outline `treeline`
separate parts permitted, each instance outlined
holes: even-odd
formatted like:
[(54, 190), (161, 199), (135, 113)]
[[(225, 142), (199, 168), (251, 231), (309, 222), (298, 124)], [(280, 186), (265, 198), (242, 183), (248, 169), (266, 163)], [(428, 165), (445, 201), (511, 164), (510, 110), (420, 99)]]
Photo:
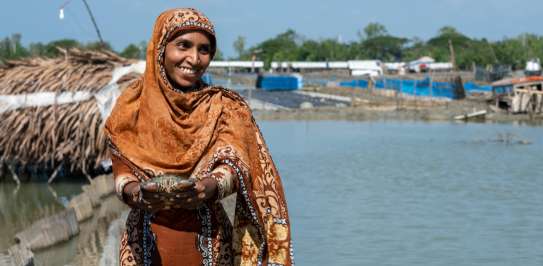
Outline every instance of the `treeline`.
[[(470, 69), (474, 63), (479, 66), (496, 65), (505, 65), (510, 66), (514, 69), (522, 69), (526, 61), (535, 58), (543, 58), (543, 36), (532, 34), (522, 34), (513, 38), (505, 38), (499, 41), (489, 41), (484, 38), (480, 39), (467, 37), (453, 27), (447, 26), (440, 29), (435, 36), (426, 41), (419, 38), (407, 38), (393, 35), (388, 32), (384, 25), (377, 23), (370, 23), (365, 28), (358, 32), (359, 39), (355, 41), (345, 42), (335, 39), (309, 39), (290, 29), (274, 37), (250, 47), (246, 47), (245, 37), (239, 36), (233, 44), (236, 56), (228, 59), (250, 60), (254, 58), (264, 61), (267, 66), (272, 61), (326, 61), (364, 59), (377, 59), (387, 62), (407, 62), (425, 56), (429, 56), (440, 62), (451, 62), (451, 50), (454, 51), (456, 65), (461, 69)], [(83, 44), (71, 39), (59, 40), (47, 43), (33, 43), (26, 47), (21, 44), (21, 34), (15, 34), (0, 41), (0, 60), (14, 59), (31, 56), (54, 57), (61, 53), (55, 47), (90, 49), (111, 48), (110, 44), (103, 45), (97, 42)], [(146, 42), (141, 42), (137, 44), (130, 44), (118, 53), (123, 57), (145, 59)], [(225, 59), (219, 50), (215, 59), (220, 60)]]
[(451, 51), (449, 42), (453, 48), (456, 65), (461, 69), (471, 69), (473, 63), (480, 66), (495, 65), (507, 65), (517, 69), (524, 69), (525, 62), (533, 58), (543, 58), (543, 37), (532, 34), (523, 34), (514, 38), (505, 38), (499, 41), (491, 42), (484, 38), (480, 39), (471, 38), (459, 32), (453, 27), (447, 26), (440, 29), (436, 36), (426, 41), (416, 38), (409, 38), (394, 36), (388, 32), (384, 25), (377, 23), (370, 23), (363, 30), (358, 32), (359, 40), (346, 43), (333, 39), (314, 40), (305, 38), (293, 30), (289, 30), (246, 49), (244, 37), (239, 36), (233, 45), (239, 59), (250, 60), (254, 55), (267, 63), (274, 61), (323, 61), (365, 59), (377, 59), (387, 62), (408, 62), (424, 56), (429, 56), (440, 62), (451, 62)]
[[(112, 51), (114, 51), (109, 43), (92, 42), (86, 43), (81, 43), (73, 39), (64, 39), (52, 41), (48, 43), (32, 43), (25, 47), (21, 44), (22, 34), (12, 34), (12, 35), (1, 40), (0, 41), (0, 61), (18, 59), (28, 57), (56, 57), (61, 55), (61, 51), (58, 50), (57, 47), (64, 48), (77, 48), (87, 50), (95, 50), (106, 49)], [(139, 44), (129, 44), (124, 50), (119, 53), (122, 56), (129, 58), (144, 58), (145, 56), (146, 43), (143, 42)]]
[[(86, 43), (81, 43), (73, 39), (64, 39), (52, 41), (48, 43), (30, 43), (26, 48), (21, 44), (22, 34), (12, 34), (12, 35), (1, 40), (0, 41), (0, 64), (6, 60), (10, 60), (19, 59), (27, 57), (47, 57), (49, 58), (61, 56), (62, 54), (57, 47), (66, 49), (67, 48), (76, 48), (86, 50), (97, 50), (106, 49), (114, 52), (126, 58), (139, 59), (145, 59), (147, 44), (144, 40), (137, 44), (129, 44), (121, 52), (114, 51), (109, 43), (92, 42)], [(215, 58), (222, 59), (222, 55), (219, 50)]]

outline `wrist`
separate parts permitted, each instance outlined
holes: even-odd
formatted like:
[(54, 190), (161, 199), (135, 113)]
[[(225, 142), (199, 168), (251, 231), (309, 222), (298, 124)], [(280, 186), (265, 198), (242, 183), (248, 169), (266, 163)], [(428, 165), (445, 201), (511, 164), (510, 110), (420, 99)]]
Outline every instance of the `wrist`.
[(214, 178), (210, 176), (209, 176), (205, 178), (201, 180), (201, 181), (205, 187), (206, 195), (206, 200), (208, 199), (212, 199), (217, 198), (218, 194), (218, 181)]
[(122, 190), (122, 200), (129, 205), (134, 205), (137, 203), (137, 199), (139, 191), (139, 182), (133, 181), (132, 181), (125, 184)]

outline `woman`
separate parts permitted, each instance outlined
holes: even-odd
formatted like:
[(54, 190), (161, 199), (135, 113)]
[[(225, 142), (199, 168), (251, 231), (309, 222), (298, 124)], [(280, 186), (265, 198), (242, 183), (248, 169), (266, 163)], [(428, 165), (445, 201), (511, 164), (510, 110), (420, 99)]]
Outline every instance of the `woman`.
[[(292, 253), (290, 237), (290, 224), (281, 181), (264, 141), (247, 104), (238, 94), (224, 88), (207, 85), (200, 79), (215, 54), (216, 46), (214, 27), (204, 15), (195, 9), (173, 9), (163, 13), (157, 18), (147, 50), (146, 70), (142, 78), (127, 88), (118, 99), (106, 126), (112, 157), (116, 192), (131, 207), (126, 230), (121, 240), (120, 265), (292, 265)], [(235, 217), (233, 225), (225, 213), (219, 200), (237, 191)], [(195, 180), (194, 185), (172, 181), (168, 183), (156, 181), (173, 175), (185, 180)]]

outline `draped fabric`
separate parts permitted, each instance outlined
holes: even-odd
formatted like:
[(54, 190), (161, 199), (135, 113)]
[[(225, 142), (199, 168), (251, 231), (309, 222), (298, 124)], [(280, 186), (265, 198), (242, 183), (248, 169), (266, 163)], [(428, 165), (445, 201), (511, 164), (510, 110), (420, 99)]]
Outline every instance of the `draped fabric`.
[[(143, 77), (127, 88), (117, 100), (115, 107), (106, 122), (106, 131), (114, 154), (127, 161), (134, 173), (141, 181), (163, 174), (173, 174), (185, 177), (203, 178), (219, 165), (228, 165), (236, 172), (238, 192), (234, 224), (230, 224), (219, 202), (208, 202), (198, 210), (202, 224), (198, 237), (204, 265), (220, 265), (288, 265), (292, 264), (292, 254), (289, 219), (281, 180), (257, 125), (247, 103), (236, 93), (227, 89), (208, 85), (200, 81), (191, 91), (179, 91), (170, 84), (162, 66), (166, 41), (173, 32), (185, 29), (199, 29), (214, 34), (213, 27), (207, 18), (194, 9), (174, 9), (162, 13), (157, 19), (147, 51), (146, 69)], [(132, 209), (128, 217), (127, 228), (121, 242), (121, 265), (142, 265), (145, 261), (144, 251), (155, 244), (146, 234), (146, 219), (153, 218), (140, 209)]]

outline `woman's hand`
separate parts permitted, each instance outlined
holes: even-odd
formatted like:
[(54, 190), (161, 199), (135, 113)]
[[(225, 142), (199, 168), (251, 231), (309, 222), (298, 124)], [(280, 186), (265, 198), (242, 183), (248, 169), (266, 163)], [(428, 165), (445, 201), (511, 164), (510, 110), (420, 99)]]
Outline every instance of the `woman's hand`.
[(201, 205), (207, 200), (212, 198), (216, 196), (217, 190), (217, 181), (212, 178), (208, 177), (196, 182), (196, 183), (193, 189), (193, 193), (186, 198), (182, 200), (183, 204), (179, 207), (187, 209), (196, 209)]
[(160, 192), (157, 184), (152, 182), (140, 185), (139, 183), (135, 182), (128, 183), (124, 188), (125, 198), (131, 206), (147, 210), (152, 212), (156, 212), (160, 210), (177, 209), (181, 208), (186, 209), (196, 209), (207, 200), (215, 196), (217, 192), (217, 181), (214, 179), (209, 177), (197, 182), (192, 188), (180, 187), (172, 192), (168, 193), (164, 192)]
[(129, 205), (135, 207), (153, 212), (163, 209), (165, 205), (160, 192), (158, 192), (158, 186), (155, 184), (141, 184), (137, 182), (132, 182), (125, 185), (123, 191), (125, 199)]

